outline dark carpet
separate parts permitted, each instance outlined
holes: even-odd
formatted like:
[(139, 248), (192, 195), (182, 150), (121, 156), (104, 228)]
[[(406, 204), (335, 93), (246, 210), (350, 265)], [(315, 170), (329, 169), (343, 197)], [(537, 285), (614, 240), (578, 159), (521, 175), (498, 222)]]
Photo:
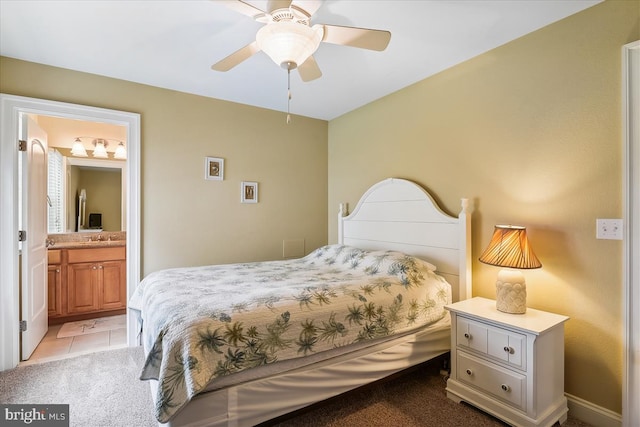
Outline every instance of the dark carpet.
[[(446, 397), (446, 382), (440, 371), (442, 359), (423, 364), (418, 367), (395, 376), (361, 388), (263, 424), (261, 426), (291, 427), (295, 426), (316, 427), (385, 427), (389, 426), (418, 427), (494, 427), (503, 427), (508, 425), (499, 420), (467, 404), (458, 404)], [(562, 427), (590, 427), (590, 425), (570, 416)]]

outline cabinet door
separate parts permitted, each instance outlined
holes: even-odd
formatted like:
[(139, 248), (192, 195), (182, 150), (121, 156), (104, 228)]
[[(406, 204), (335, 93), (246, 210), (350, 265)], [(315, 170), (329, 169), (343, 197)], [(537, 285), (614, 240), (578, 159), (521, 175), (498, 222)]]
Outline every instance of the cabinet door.
[(121, 261), (110, 261), (100, 263), (99, 267), (102, 277), (100, 293), (101, 299), (100, 304), (100, 308), (104, 310), (120, 309), (126, 307), (126, 275), (125, 262)]
[(76, 264), (69, 264), (67, 272), (68, 276), (67, 286), (68, 300), (68, 313), (83, 313), (98, 310), (99, 308), (98, 288), (99, 272), (98, 265), (93, 263), (80, 263)]
[(48, 276), (47, 280), (48, 288), (48, 316), (51, 317), (62, 315), (62, 306), (61, 283), (61, 265), (48, 265)]

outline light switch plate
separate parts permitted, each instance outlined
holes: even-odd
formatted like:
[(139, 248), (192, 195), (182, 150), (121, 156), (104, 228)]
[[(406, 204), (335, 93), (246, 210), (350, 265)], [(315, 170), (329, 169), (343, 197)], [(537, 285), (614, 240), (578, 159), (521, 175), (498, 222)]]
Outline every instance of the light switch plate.
[(622, 219), (596, 219), (596, 238), (600, 239), (623, 240), (623, 223)]

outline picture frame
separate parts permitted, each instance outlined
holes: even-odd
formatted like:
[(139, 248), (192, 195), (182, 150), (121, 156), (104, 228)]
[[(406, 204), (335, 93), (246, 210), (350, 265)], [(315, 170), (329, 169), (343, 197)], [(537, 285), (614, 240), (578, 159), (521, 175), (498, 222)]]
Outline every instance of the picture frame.
[(258, 203), (258, 182), (242, 182), (241, 189), (241, 203)]
[(205, 157), (205, 180), (224, 180), (224, 158), (209, 157)]

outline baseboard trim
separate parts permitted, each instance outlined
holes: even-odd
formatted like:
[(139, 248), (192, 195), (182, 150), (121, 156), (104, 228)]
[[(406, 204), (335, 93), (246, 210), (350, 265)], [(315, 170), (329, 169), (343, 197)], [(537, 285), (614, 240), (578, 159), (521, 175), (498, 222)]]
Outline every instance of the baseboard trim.
[(599, 406), (580, 398), (567, 393), (565, 393), (569, 410), (569, 415), (575, 418), (585, 422), (595, 427), (621, 427), (622, 423), (622, 418), (621, 414), (615, 412)]

